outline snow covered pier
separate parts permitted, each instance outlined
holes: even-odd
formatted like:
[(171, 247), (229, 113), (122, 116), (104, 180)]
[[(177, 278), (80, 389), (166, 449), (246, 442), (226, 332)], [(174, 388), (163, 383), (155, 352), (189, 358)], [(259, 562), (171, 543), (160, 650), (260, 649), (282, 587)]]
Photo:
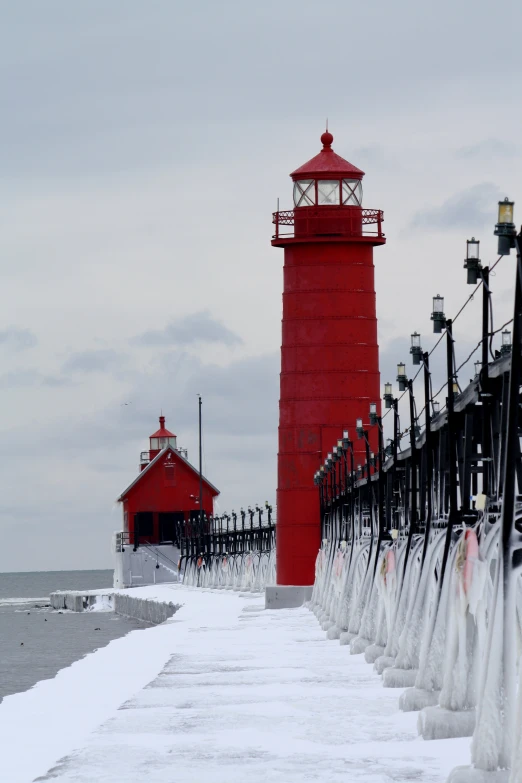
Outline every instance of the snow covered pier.
[(128, 591), (108, 590), (92, 590), (90, 591), (58, 591), (50, 594), (50, 605), (57, 610), (68, 610), (77, 612), (90, 611), (113, 611), (118, 614), (137, 620), (157, 624), (163, 623), (172, 616), (181, 606), (169, 600), (163, 600), (156, 598), (144, 598), (136, 596), (133, 590)]
[(116, 783), (146, 780), (152, 783), (193, 783), (206, 779), (219, 783), (314, 780), (326, 783), (401, 781), (444, 782), (453, 766), (470, 763), (469, 738), (426, 742), (417, 736), (417, 714), (400, 712), (398, 702), (399, 690), (383, 688), (381, 678), (361, 655), (350, 655), (347, 648), (327, 641), (314, 614), (307, 609), (265, 611), (264, 597), (165, 585), (132, 590), (137, 597), (182, 604), (182, 608), (166, 623), (120, 638), (24, 693), (7, 697), (0, 706), (3, 778), (10, 783), (28, 783), (35, 779), (60, 783)]

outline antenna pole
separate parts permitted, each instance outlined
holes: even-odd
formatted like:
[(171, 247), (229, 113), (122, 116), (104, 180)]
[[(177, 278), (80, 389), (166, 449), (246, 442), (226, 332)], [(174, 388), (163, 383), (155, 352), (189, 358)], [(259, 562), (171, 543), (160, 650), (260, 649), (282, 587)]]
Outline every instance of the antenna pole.
[(200, 394), (198, 395), (199, 417), (199, 521), (200, 535), (203, 536), (203, 495), (202, 472), (202, 399)]

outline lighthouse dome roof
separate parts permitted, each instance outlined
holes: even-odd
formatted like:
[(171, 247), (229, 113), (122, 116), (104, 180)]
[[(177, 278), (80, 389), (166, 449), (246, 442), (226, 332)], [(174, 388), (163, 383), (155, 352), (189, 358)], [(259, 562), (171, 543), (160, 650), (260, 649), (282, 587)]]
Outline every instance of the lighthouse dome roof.
[(153, 438), (159, 438), (176, 437), (176, 435), (165, 428), (165, 417), (161, 415), (159, 418), (160, 428), (148, 437)]
[(292, 179), (313, 178), (336, 179), (344, 177), (352, 179), (362, 179), (364, 172), (340, 156), (332, 150), (333, 136), (328, 130), (321, 135), (321, 141), (323, 144), (323, 149), (314, 157), (291, 173)]

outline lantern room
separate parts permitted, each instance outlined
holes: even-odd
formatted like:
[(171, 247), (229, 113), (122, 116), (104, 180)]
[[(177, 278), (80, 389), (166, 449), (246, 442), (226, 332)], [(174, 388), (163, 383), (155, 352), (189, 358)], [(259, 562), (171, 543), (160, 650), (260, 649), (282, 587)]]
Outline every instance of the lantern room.
[(149, 437), (149, 451), (141, 452), (140, 463), (140, 467), (142, 471), (150, 461), (157, 455), (159, 451), (170, 445), (175, 450), (177, 450), (177, 436), (165, 428), (165, 416), (160, 415), (159, 420), (160, 428)]
[(294, 182), (293, 198), (295, 207), (334, 206), (362, 206), (362, 180), (364, 172), (351, 164), (334, 152), (331, 146), (333, 141), (333, 135), (327, 131), (320, 136), (323, 147), (320, 153), (290, 174)]
[(374, 246), (385, 242), (382, 227), (383, 216), (381, 210), (362, 209), (363, 195), (362, 182), (364, 172), (332, 150), (333, 135), (327, 130), (321, 135), (322, 149), (317, 155), (291, 173), (293, 184), (293, 209), (274, 213), (273, 220), (275, 231), (272, 242), (273, 246), (282, 247), (304, 240), (322, 242), (335, 237), (346, 238), (351, 237)]

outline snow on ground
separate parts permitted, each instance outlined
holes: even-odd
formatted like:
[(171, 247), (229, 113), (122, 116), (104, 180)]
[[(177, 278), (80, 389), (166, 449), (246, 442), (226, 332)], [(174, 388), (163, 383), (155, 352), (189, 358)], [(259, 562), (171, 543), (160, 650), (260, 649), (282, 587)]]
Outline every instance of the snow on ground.
[(133, 595), (183, 603), (183, 607), (165, 624), (126, 635), (24, 693), (7, 697), (0, 707), (0, 734), (2, 746), (2, 779), (9, 783), (28, 783), (40, 774), (39, 780), (84, 783), (172, 783), (197, 783), (207, 780), (218, 783), (323, 781), (327, 783), (406, 781), (442, 783), (455, 765), (469, 763), (469, 739), (424, 742), (416, 733), (417, 713), (401, 713), (398, 709), (399, 689), (383, 689), (381, 679), (360, 655), (350, 656), (348, 648), (327, 640), (314, 615), (306, 609), (265, 611), (262, 597), (162, 585), (125, 591)]

